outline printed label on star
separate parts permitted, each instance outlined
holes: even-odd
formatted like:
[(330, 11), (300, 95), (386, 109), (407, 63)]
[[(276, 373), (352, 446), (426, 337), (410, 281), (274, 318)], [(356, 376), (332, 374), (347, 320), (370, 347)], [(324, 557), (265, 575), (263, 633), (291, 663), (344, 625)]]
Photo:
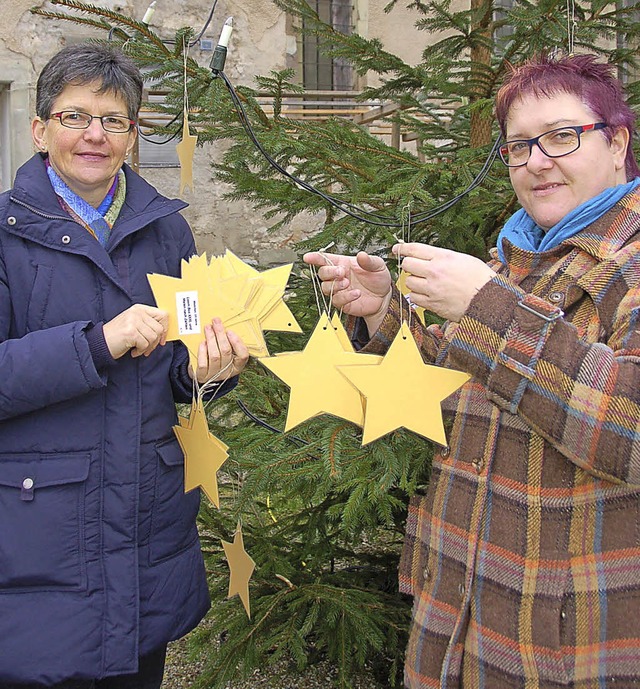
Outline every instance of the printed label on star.
[(197, 334), (201, 333), (198, 295), (198, 291), (184, 291), (180, 292), (176, 292), (176, 308), (178, 319), (178, 331), (180, 335)]

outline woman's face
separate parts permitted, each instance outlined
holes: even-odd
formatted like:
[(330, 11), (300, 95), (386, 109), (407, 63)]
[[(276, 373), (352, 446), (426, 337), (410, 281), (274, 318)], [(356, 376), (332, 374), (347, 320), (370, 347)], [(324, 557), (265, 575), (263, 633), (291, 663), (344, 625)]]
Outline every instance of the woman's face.
[[(93, 119), (88, 129), (73, 129), (62, 126), (57, 118), (42, 120), (36, 117), (32, 124), (32, 133), (35, 144), (39, 149), (48, 151), (50, 164), (71, 190), (96, 208), (105, 197), (117, 173), (135, 143), (137, 132), (135, 128), (126, 133), (111, 133), (104, 130), (100, 119)], [(54, 103), (52, 112), (70, 110), (87, 113), (94, 116), (117, 115), (128, 117), (125, 101), (113, 92), (98, 93), (99, 82), (81, 85), (67, 85)]]
[[(628, 131), (622, 127), (615, 134), (612, 141), (608, 142), (602, 131), (589, 131), (581, 134), (580, 149), (561, 158), (551, 158), (545, 155), (537, 145), (533, 146), (529, 160), (524, 166), (509, 169), (511, 182), (520, 203), (532, 219), (544, 230), (548, 230), (579, 205), (610, 187), (626, 183), (625, 158), (628, 142)], [(599, 121), (598, 117), (573, 94), (560, 93), (551, 97), (524, 96), (514, 102), (509, 111), (506, 123), (506, 140), (533, 138), (557, 127), (590, 124)]]

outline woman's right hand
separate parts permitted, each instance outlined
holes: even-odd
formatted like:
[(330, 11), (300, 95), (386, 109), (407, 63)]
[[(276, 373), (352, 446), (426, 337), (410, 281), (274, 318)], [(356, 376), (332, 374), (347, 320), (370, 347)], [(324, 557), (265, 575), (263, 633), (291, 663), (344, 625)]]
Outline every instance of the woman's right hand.
[(316, 252), (307, 253), (302, 257), (305, 262), (318, 268), (318, 276), (322, 282), (322, 290), (324, 294), (331, 297), (333, 305), (350, 315), (365, 318), (370, 335), (376, 331), (385, 315), (391, 298), (391, 275), (382, 258), (370, 255), (362, 250), (354, 257)]
[(165, 345), (169, 321), (169, 314), (155, 307), (135, 303), (103, 326), (103, 333), (108, 348), (113, 358), (117, 359), (130, 351), (133, 357), (148, 356), (159, 345)]

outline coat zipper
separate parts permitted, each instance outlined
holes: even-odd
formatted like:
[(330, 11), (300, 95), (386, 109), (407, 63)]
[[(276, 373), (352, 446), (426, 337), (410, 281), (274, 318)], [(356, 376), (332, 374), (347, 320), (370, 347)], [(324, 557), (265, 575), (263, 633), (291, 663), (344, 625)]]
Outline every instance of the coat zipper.
[(75, 222), (71, 217), (67, 216), (60, 216), (50, 215), (36, 209), (26, 203), (12, 197), (11, 196), (11, 201), (16, 204), (26, 208), (37, 215), (44, 218), (54, 220), (67, 220), (73, 222)]

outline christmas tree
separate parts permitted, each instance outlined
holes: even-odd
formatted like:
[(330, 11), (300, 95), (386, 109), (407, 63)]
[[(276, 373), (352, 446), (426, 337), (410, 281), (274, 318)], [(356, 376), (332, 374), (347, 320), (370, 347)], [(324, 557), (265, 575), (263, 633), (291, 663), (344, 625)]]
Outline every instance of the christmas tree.
[[(634, 76), (639, 29), (637, 11), (599, 0), (578, 5), (565, 0), (515, 1), (510, 9), (490, 0), (472, 0), (468, 9), (454, 10), (449, 1), (406, 3), (415, 13), (416, 40), (425, 44), (421, 62), (412, 67), (384, 49), (380, 41), (341, 33), (321, 21), (304, 0), (273, 0), (278, 7), (296, 17), (301, 30), (315, 36), (327, 55), (349, 62), (359, 74), (378, 74), (381, 85), (365, 89), (360, 98), (393, 101), (399, 106), (389, 118), (416, 139), (416, 152), (391, 147), (348, 119), (294, 120), (283, 114), (284, 93), (304, 93), (288, 70), (257, 76), (255, 86), (232, 89), (222, 70), (216, 73), (183, 54), (194, 30), (185, 27), (169, 45), (145, 24), (110, 10), (69, 0), (55, 0), (72, 13), (34, 10), (54, 20), (74, 21), (104, 30), (168, 93), (163, 107), (172, 123), (156, 131), (169, 136), (182, 133), (186, 78), (191, 129), (203, 146), (224, 139), (230, 144), (214, 174), (230, 186), (229, 199), (246, 199), (278, 229), (302, 212), (323, 214), (323, 228), (298, 251), (330, 246), (345, 254), (364, 247), (385, 257), (397, 237), (430, 243), (485, 257), (505, 219), (517, 208), (505, 168), (490, 163), (498, 133), (492, 114), (493, 96), (508, 66), (542, 50), (595, 51), (616, 65), (627, 82), (631, 105), (639, 103), (640, 87)], [(201, 513), (201, 534), (210, 577), (213, 607), (209, 620), (194, 634), (194, 643), (208, 658), (198, 686), (216, 687), (284, 658), (301, 672), (308, 665), (327, 658), (336, 667), (335, 686), (351, 687), (355, 677), (368, 672), (369, 686), (400, 686), (411, 601), (397, 593), (397, 569), (407, 498), (428, 483), (432, 443), (401, 429), (363, 447), (359, 427), (336, 417), (321, 414), (284, 434), (289, 389), (257, 362), (252, 363), (235, 391), (211, 407), (209, 429), (229, 446), (229, 458), (219, 474), (220, 509), (204, 503)], [(251, 620), (237, 598), (226, 599), (229, 575), (221, 540), (231, 542), (240, 520), (246, 549), (257, 564), (250, 586)], [(300, 264), (294, 265), (287, 304), (308, 336), (319, 317), (311, 274)], [(303, 349), (306, 339), (298, 335), (269, 334), (270, 353)], [(257, 91), (270, 93), (269, 115), (259, 103)], [(386, 10), (392, 13), (399, 0), (390, 0)]]

